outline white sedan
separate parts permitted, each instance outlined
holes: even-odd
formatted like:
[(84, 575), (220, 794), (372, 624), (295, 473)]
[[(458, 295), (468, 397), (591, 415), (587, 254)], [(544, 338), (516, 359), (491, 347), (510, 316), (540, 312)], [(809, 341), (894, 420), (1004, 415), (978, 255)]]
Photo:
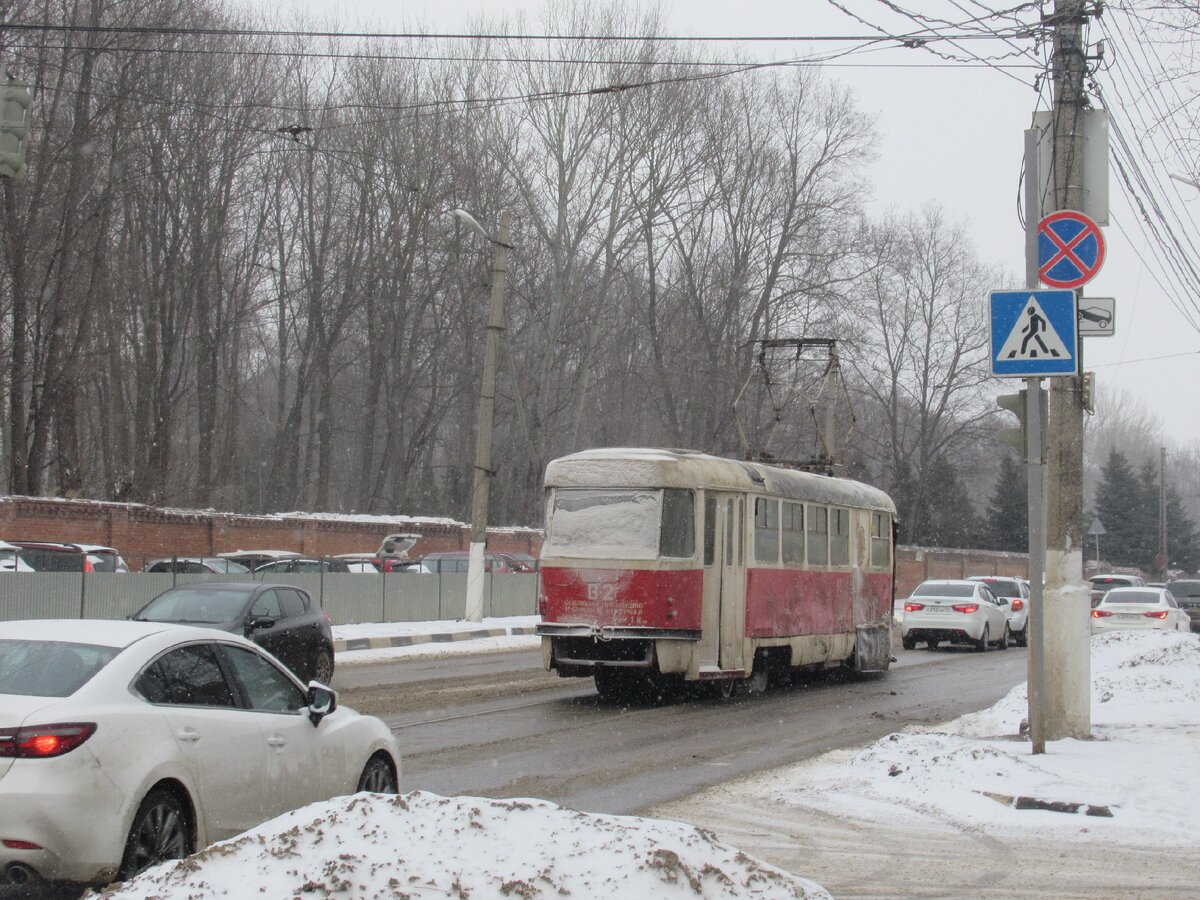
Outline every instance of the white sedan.
[(392, 733), (380, 720), (338, 707), (335, 692), (313, 681), (307, 688), (272, 657), (246, 639), (206, 629), (150, 622), (53, 620), (0, 623), (0, 884), (23, 885), (50, 878), (99, 884), (127, 878), (158, 862), (178, 858), (307, 803), (364, 790), (395, 794), (400, 780), (400, 758)]
[(994, 645), (999, 649), (1007, 649), (1012, 636), (1006, 609), (984, 582), (967, 580), (929, 580), (919, 585), (904, 603), (901, 626), (902, 642), (905, 649), (915, 649), (919, 642), (924, 642), (931, 649), (936, 649), (940, 642), (973, 644), (978, 651), (985, 651)]
[(1164, 588), (1147, 587), (1120, 587), (1110, 589), (1091, 612), (1092, 635), (1117, 630), (1150, 629), (1187, 632), (1191, 630), (1191, 619), (1186, 610), (1181, 609), (1170, 591)]

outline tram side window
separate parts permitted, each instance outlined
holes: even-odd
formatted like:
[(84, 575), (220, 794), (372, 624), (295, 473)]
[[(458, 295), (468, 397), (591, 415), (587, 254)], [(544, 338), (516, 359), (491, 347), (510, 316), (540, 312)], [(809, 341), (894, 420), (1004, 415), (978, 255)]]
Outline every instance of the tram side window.
[(891, 528), (890, 517), (887, 513), (872, 513), (871, 553), (871, 567), (885, 568), (890, 565)]
[(715, 558), (716, 522), (716, 499), (709, 497), (705, 499), (704, 516), (704, 565), (709, 566), (713, 565)]
[(807, 531), (808, 541), (808, 564), (824, 565), (828, 563), (828, 508), (811, 505), (808, 509), (808, 527)]
[(805, 561), (805, 549), (803, 504), (797, 503), (783, 503), (782, 508), (782, 549), (783, 561), (785, 565), (803, 566)]
[(692, 558), (694, 554), (694, 504), (692, 491), (685, 489), (664, 489), (663, 494), (660, 536), (660, 556), (676, 558)]
[(830, 508), (829, 513), (829, 528), (830, 564), (842, 566), (849, 565), (849, 510), (842, 508)]
[(779, 559), (780, 534), (779, 525), (779, 501), (762, 498), (755, 498), (755, 533), (754, 538), (755, 558), (757, 562), (778, 563)]

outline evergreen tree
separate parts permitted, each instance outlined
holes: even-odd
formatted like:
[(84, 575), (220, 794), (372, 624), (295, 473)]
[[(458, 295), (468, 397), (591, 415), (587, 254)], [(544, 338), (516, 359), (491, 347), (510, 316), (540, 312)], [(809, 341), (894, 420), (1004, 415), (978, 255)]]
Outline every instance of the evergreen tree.
[(989, 549), (1019, 552), (1027, 551), (1028, 545), (1028, 505), (1027, 480), (1024, 468), (1013, 459), (1012, 455), (1006, 453), (1001, 458), (993, 494), (985, 512), (981, 530), (983, 545)]
[(1167, 496), (1168, 549), (1171, 568), (1179, 568), (1191, 574), (1200, 569), (1200, 537), (1197, 533), (1195, 525), (1185, 511), (1181, 498), (1173, 486), (1168, 486)]
[(979, 523), (967, 491), (955, 467), (944, 457), (939, 457), (930, 467), (930, 488), (925, 500), (926, 517), (917, 542), (924, 546), (962, 548), (976, 547), (979, 537)]
[(1154, 460), (1148, 459), (1143, 463), (1139, 476), (1139, 487), (1142, 500), (1134, 515), (1140, 536), (1134, 542), (1134, 556), (1138, 560), (1135, 564), (1149, 571), (1154, 569), (1154, 561), (1159, 551), (1160, 543), (1159, 511), (1160, 507), (1160, 468)]
[(1144, 548), (1144, 495), (1135, 473), (1124, 455), (1114, 448), (1101, 470), (1101, 476), (1096, 490), (1095, 511), (1107, 531), (1101, 542), (1101, 556), (1115, 565), (1140, 566), (1144, 562), (1140, 557), (1140, 548)]

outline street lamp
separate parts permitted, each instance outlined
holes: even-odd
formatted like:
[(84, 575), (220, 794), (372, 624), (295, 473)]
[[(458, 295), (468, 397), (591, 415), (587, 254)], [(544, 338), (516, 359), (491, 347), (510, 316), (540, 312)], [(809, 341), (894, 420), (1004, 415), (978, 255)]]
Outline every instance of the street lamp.
[(497, 237), (492, 237), (475, 218), (462, 209), (453, 209), (453, 216), (492, 244), (495, 249), (492, 277), (492, 287), (489, 322), (486, 335), (483, 373), (478, 411), (472, 497), (472, 513), (465, 611), (465, 620), (482, 622), (486, 543), (491, 471), (491, 452), (498, 345), (503, 319), (509, 238), (509, 212), (502, 212)]

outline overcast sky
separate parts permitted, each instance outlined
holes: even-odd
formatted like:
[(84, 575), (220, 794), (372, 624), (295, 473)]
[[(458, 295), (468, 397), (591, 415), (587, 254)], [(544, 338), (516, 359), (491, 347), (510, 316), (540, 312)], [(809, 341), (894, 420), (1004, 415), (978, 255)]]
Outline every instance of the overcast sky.
[[(871, 213), (906, 212), (933, 200), (966, 226), (979, 255), (1013, 273), (1011, 284), (979, 286), (981, 304), (990, 290), (1023, 286), (1023, 236), (1016, 212), (1024, 134), (1038, 99), (1031, 87), (990, 67), (961, 65), (921, 67), (937, 60), (927, 51), (898, 49), (857, 55), (826, 67), (827, 76), (854, 88), (860, 107), (878, 116), (879, 156), (870, 174), (876, 187)], [(1105, 230), (1109, 251), (1104, 269), (1085, 290), (1085, 296), (1116, 297), (1116, 336), (1085, 340), (1085, 367), (1096, 371), (1100, 391), (1123, 388), (1160, 416), (1167, 440), (1200, 444), (1200, 418), (1196, 396), (1200, 378), (1200, 335), (1173, 307), (1138, 257), (1155, 252), (1144, 240), (1114, 178), (1111, 185), (1113, 224)], [(672, 32), (695, 35), (862, 35), (871, 31), (824, 0), (682, 0), (666, 7)], [(473, 15), (525, 11), (536, 25), (541, 0), (284, 0), (261, 5), (282, 13), (298, 8), (321, 22), (399, 31), (419, 23), (432, 32), (462, 29)], [(909, 0), (908, 7), (961, 21), (964, 7), (981, 8), (974, 0)], [(754, 43), (737, 50), (738, 58), (771, 59), (800, 55), (803, 45)], [(875, 23), (901, 30), (879, 0), (840, 0), (841, 4)], [(1185, 215), (1200, 217), (1200, 190), (1182, 186)], [(970, 49), (1000, 54), (1010, 49), (1001, 44), (977, 42)], [(1017, 72), (1030, 83), (1032, 72)]]

